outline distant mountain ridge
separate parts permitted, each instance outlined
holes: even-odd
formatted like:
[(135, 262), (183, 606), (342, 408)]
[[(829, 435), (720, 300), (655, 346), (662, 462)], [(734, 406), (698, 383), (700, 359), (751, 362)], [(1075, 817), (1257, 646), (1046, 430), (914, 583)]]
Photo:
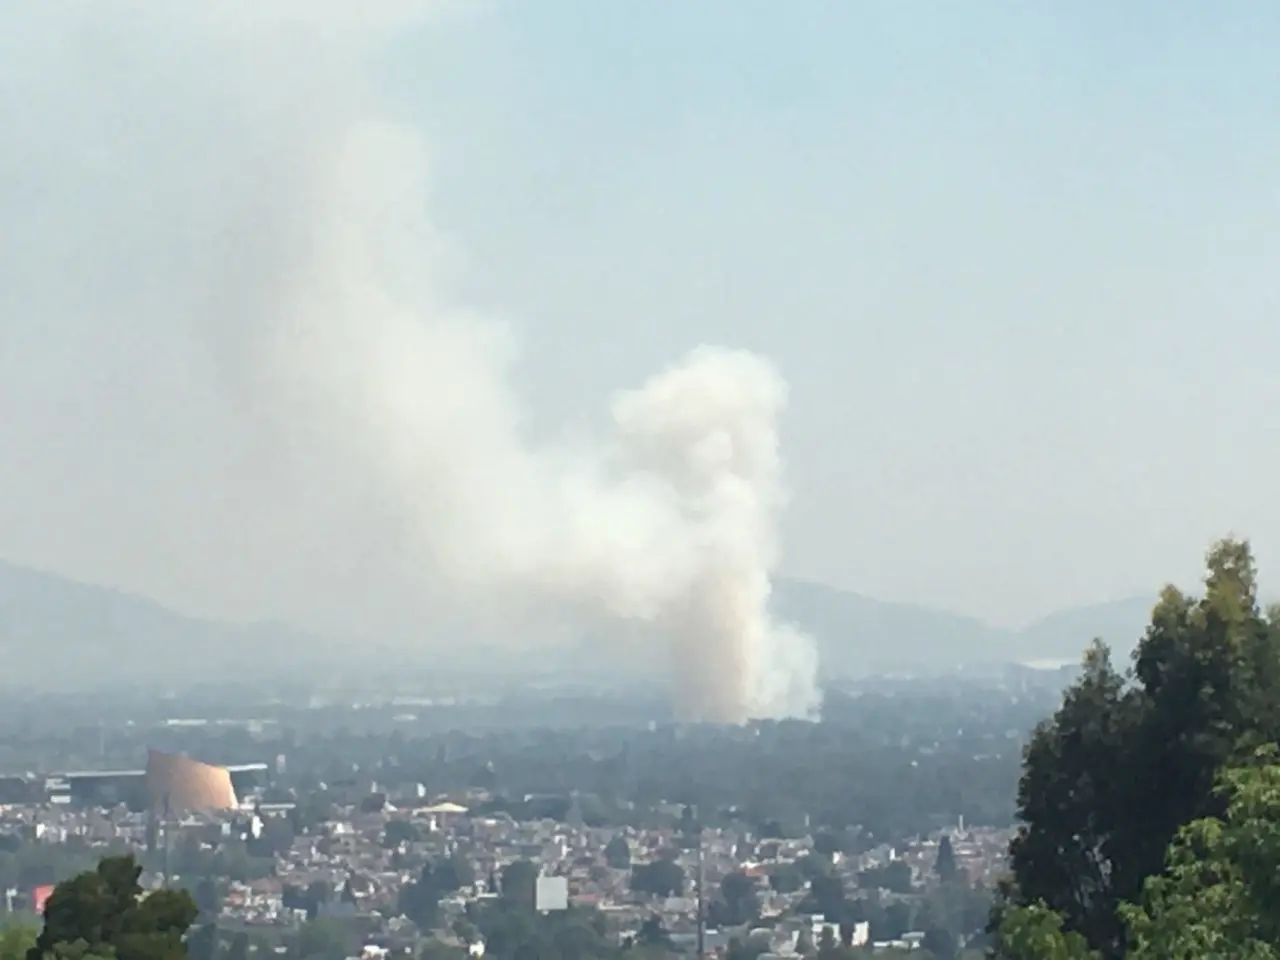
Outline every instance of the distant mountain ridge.
[(881, 601), (817, 583), (783, 578), (775, 582), (773, 606), (780, 617), (801, 627), (817, 640), (823, 675), (830, 677), (857, 675), (890, 668), (1011, 662), (1027, 664), (1078, 661), (1086, 647), (1097, 637), (1107, 642), (1121, 663), (1143, 634), (1157, 597), (1136, 597), (1058, 611), (1016, 631), (993, 626), (975, 618), (913, 604)]
[[(222, 680), (251, 669), (326, 672), (350, 659), (351, 645), (279, 624), (239, 624), (195, 618), (173, 611), (149, 599), (0, 561), (0, 677), (10, 683), (76, 687), (120, 678), (136, 682), (165, 682), (198, 676)], [(974, 618), (912, 604), (884, 602), (813, 582), (779, 578), (772, 601), (776, 614), (811, 634), (818, 642), (822, 674), (829, 679), (889, 669), (950, 666), (1005, 662), (1076, 661), (1093, 637), (1103, 637), (1122, 658), (1140, 637), (1155, 598), (1137, 598), (1061, 611), (1020, 630), (1004, 630)]]
[(223, 679), (261, 662), (278, 662), (281, 666), (317, 642), (312, 636), (283, 624), (234, 624), (197, 618), (178, 613), (150, 599), (0, 561), (0, 677), (5, 683), (54, 688), (78, 688), (117, 678), (153, 682), (199, 679), (203, 674)]

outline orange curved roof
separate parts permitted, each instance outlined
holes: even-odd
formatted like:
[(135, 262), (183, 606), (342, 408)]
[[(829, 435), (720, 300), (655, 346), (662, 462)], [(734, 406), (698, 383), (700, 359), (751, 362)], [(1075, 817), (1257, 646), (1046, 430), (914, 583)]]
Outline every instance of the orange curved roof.
[(236, 809), (238, 805), (229, 769), (201, 763), (184, 756), (149, 750), (146, 773), (148, 792), (153, 809), (170, 813), (201, 812), (206, 813)]

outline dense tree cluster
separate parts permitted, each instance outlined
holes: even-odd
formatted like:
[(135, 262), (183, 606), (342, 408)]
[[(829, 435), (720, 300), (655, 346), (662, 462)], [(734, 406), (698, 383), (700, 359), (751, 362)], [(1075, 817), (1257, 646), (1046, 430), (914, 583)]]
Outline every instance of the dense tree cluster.
[(1022, 826), (1010, 847), (1011, 875), (993, 919), (999, 957), (1018, 958), (1080, 957), (1121, 958), (1280, 957), (1280, 932), (1274, 908), (1280, 901), (1280, 772), (1273, 746), (1280, 738), (1280, 618), (1258, 608), (1254, 561), (1247, 543), (1225, 540), (1209, 551), (1203, 597), (1196, 599), (1166, 588), (1127, 671), (1116, 670), (1104, 646), (1089, 649), (1080, 679), (1068, 689), (1057, 712), (1038, 728), (1027, 748), (1017, 802)]
[(471, 885), (476, 881), (470, 863), (458, 856), (434, 862), (429, 862), (422, 867), (417, 878), (401, 888), (398, 905), (400, 913), (412, 920), (422, 930), (429, 930), (436, 924), (441, 899), (463, 887)]
[(678, 896), (685, 893), (687, 878), (682, 868), (672, 860), (667, 858), (661, 858), (644, 864), (637, 864), (632, 867), (630, 884), (633, 891), (656, 897), (665, 897)]
[[(298, 800), (288, 825), (295, 834), (310, 833), (340, 805), (365, 802), (370, 782), (392, 792), (425, 783), (435, 793), (450, 793), (483, 785), (493, 796), (477, 813), (506, 814), (523, 821), (577, 817), (588, 827), (661, 825), (661, 803), (695, 804), (706, 827), (745, 823), (756, 835), (793, 836), (823, 827), (822, 843), (855, 824), (876, 840), (902, 840), (952, 824), (962, 815), (970, 823), (999, 826), (1013, 823), (1013, 800), (1025, 737), (1056, 700), (1061, 684), (1021, 687), (1015, 683), (956, 680), (859, 690), (856, 696), (829, 691), (822, 723), (764, 722), (745, 729), (611, 726), (551, 729), (510, 729), (468, 734), (457, 730), (415, 736), (385, 732), (324, 731), (298, 741), (286, 730), (279, 741), (241, 745), (216, 739), (184, 741), (182, 748), (212, 759), (276, 751), (289, 754), (288, 772), (275, 778), (271, 800)], [(384, 840), (390, 849), (411, 838), (406, 826), (395, 826)], [(267, 852), (259, 842), (248, 853)]]
[(45, 905), (43, 927), (28, 951), (26, 960), (83, 960), (90, 957), (111, 957), (117, 960), (185, 960), (187, 952), (184, 938), (200, 912), (188, 892), (163, 889), (145, 894), (139, 882), (142, 868), (132, 857), (105, 857), (93, 871), (88, 871), (58, 885)]

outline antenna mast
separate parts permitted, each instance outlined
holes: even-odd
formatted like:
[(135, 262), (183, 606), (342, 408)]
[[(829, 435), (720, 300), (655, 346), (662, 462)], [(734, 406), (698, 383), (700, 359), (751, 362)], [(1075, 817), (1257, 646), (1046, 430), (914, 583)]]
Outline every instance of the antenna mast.
[[(704, 901), (705, 866), (704, 855), (704, 831), (699, 818), (696, 826), (698, 844), (696, 894), (697, 908), (697, 954), (698, 960), (705, 960), (705, 930), (706, 932)], [(697, 813), (695, 807), (695, 818)]]

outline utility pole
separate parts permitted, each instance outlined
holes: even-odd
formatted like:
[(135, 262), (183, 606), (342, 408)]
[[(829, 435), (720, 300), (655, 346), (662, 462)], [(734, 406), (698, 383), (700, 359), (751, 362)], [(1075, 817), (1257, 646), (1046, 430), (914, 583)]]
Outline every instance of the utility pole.
[(163, 844), (162, 887), (166, 890), (169, 886), (171, 867), (171, 839), (170, 820), (171, 810), (170, 793), (166, 791), (162, 808), (160, 823), (163, 834)]
[(697, 954), (698, 960), (705, 960), (705, 910), (704, 891), (705, 873), (704, 850), (704, 835), (702, 823), (698, 819), (697, 828), (698, 852), (697, 861), (696, 895), (697, 911)]

